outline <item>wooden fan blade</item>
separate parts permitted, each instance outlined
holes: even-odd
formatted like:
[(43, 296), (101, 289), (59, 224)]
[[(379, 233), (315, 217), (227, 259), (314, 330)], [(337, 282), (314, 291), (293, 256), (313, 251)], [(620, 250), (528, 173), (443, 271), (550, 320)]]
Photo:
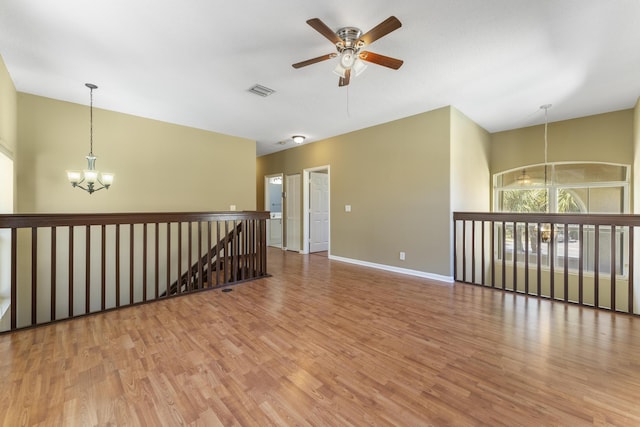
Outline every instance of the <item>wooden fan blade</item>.
[(291, 65), (296, 69), (323, 61), (333, 58), (338, 55), (335, 53), (331, 53), (333, 54), (329, 54), (314, 58), (297, 63)]
[(365, 61), (371, 62), (376, 64), (397, 70), (403, 65), (403, 61), (398, 59), (382, 55), (367, 51), (364, 51), (359, 54), (359, 58)]
[(400, 21), (394, 16), (392, 16), (387, 19), (372, 29), (361, 37), (360, 40), (364, 42), (367, 46), (380, 38), (401, 27), (402, 25)]
[(351, 69), (346, 69), (345, 72), (345, 77), (340, 77), (339, 82), (339, 87), (346, 86), (350, 83), (350, 79)]
[(342, 41), (333, 30), (332, 30), (318, 18), (313, 18), (306, 21), (308, 25), (309, 25), (329, 40), (334, 44), (338, 43)]

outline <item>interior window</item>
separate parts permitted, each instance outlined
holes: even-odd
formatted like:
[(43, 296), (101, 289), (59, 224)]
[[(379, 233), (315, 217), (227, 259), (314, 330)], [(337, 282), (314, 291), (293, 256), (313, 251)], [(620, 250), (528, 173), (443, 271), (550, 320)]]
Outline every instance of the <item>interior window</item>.
[[(629, 183), (630, 165), (602, 163), (554, 163), (544, 165), (532, 165), (499, 173), (494, 176), (494, 210), (500, 212), (530, 213), (629, 213)], [(550, 243), (544, 243), (538, 248), (537, 233), (546, 231), (538, 229), (539, 224), (529, 224), (525, 233), (525, 223), (512, 224), (506, 223), (503, 231), (499, 225), (498, 235), (505, 240), (505, 254), (499, 246), (498, 258), (510, 261), (515, 255), (518, 261), (524, 262), (525, 254), (529, 253), (529, 263), (537, 263), (538, 252), (541, 258), (541, 265), (548, 266), (550, 259)], [(578, 225), (569, 225), (567, 236), (563, 226), (555, 226), (553, 240), (555, 265), (561, 269), (566, 261), (570, 269), (577, 268), (579, 256)], [(611, 239), (611, 228), (599, 227), (600, 259), (599, 271), (604, 274), (610, 271), (609, 251), (607, 244)], [(593, 250), (595, 238), (595, 228), (586, 226), (583, 231), (584, 269), (594, 271), (594, 261)], [(622, 252), (622, 246), (615, 261), (616, 271), (626, 273), (625, 261), (628, 255)], [(627, 237), (624, 229), (616, 229), (616, 241), (621, 242)], [(565, 245), (568, 245), (568, 260), (564, 259)], [(542, 228), (550, 226), (547, 224), (540, 224)]]
[(629, 213), (629, 165), (602, 163), (551, 163), (544, 165), (532, 165), (499, 173), (494, 176), (494, 211), (503, 212), (594, 213)]

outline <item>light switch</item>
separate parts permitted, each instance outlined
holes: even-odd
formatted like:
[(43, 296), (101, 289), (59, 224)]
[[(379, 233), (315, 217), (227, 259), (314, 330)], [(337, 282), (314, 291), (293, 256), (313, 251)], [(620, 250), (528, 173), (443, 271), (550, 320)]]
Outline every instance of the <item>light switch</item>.
[(351, 212), (351, 205), (345, 205), (345, 212)]

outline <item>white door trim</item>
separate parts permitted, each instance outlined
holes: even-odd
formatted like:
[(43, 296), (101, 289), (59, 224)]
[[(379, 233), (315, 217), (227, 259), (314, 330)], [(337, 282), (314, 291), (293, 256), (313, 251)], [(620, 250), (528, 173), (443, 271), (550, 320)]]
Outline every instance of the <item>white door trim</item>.
[(309, 254), (310, 244), (310, 226), (309, 222), (310, 210), (310, 197), (309, 193), (310, 179), (310, 172), (327, 171), (328, 177), (328, 189), (329, 195), (328, 199), (329, 217), (329, 254), (331, 254), (331, 184), (330, 165), (320, 166), (311, 168), (303, 169), (303, 213), (302, 217), (303, 223), (303, 244), (300, 253), (305, 254)]

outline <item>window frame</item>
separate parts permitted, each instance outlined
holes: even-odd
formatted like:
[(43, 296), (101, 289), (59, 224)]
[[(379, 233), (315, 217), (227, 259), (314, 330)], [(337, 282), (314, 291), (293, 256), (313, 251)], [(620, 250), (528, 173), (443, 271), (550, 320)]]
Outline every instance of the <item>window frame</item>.
[[(499, 194), (504, 191), (511, 191), (520, 189), (535, 190), (547, 190), (547, 205), (548, 209), (547, 213), (557, 213), (558, 201), (558, 190), (563, 189), (575, 189), (608, 188), (621, 187), (623, 190), (623, 208), (621, 214), (628, 214), (630, 211), (630, 183), (631, 165), (622, 163), (606, 162), (564, 161), (566, 162), (552, 162), (546, 163), (546, 167), (551, 167), (548, 183), (533, 183), (521, 186), (497, 186), (501, 176), (537, 167), (544, 167), (545, 163), (532, 164), (503, 171), (493, 174), (493, 212), (509, 212), (502, 210), (500, 205), (502, 199)], [(555, 170), (555, 165), (569, 165), (567, 164), (580, 165), (608, 165), (624, 168), (625, 172), (625, 181), (607, 181), (580, 183), (579, 182), (558, 184), (554, 182)], [(581, 213), (591, 213), (587, 211)]]

